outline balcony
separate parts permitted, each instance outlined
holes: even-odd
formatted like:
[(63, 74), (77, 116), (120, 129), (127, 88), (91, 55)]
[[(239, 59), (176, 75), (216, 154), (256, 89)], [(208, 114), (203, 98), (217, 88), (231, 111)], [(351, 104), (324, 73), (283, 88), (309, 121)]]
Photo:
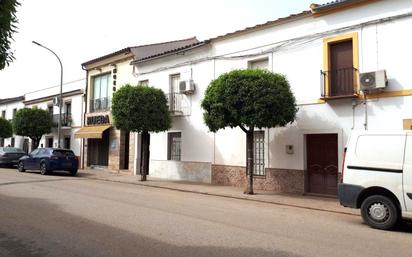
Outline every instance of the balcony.
[(90, 112), (102, 112), (110, 110), (111, 104), (111, 98), (107, 97), (105, 97), (103, 98), (90, 100)]
[(327, 71), (321, 71), (321, 98), (326, 100), (348, 98), (356, 98), (358, 95), (357, 87), (358, 75), (358, 69), (351, 67), (350, 68), (346, 68)]
[(170, 93), (166, 95), (168, 101), (169, 111), (173, 116), (180, 116), (184, 115), (185, 105), (185, 95), (180, 93)]
[[(64, 127), (70, 127), (72, 124), (72, 117), (71, 113), (62, 113), (61, 116), (61, 126)], [(53, 127), (58, 127), (59, 114), (52, 114), (54, 115), (50, 115), (52, 120)]]

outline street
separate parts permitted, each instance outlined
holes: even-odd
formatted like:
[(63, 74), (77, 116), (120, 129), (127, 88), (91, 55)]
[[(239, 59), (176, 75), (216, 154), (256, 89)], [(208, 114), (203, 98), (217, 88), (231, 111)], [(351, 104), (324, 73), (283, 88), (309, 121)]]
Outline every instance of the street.
[(172, 256), (332, 256), (411, 256), (412, 226), (408, 224), (394, 231), (381, 231), (372, 229), (363, 224), (359, 216), (333, 213), (212, 196), (89, 179), (84, 175), (73, 177), (61, 174), (49, 176), (42, 176), (38, 173), (19, 173), (13, 169), (0, 169), (0, 256)]

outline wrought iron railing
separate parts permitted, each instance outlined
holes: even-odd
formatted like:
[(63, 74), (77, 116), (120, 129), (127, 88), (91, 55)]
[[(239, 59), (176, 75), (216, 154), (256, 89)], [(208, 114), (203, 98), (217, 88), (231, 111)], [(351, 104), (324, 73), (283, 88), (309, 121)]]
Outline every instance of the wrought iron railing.
[(167, 97), (169, 107), (169, 111), (173, 114), (178, 115), (183, 115), (184, 111), (184, 105), (183, 103), (185, 95), (180, 93), (170, 93), (166, 95)]
[(321, 76), (321, 94), (323, 98), (334, 98), (345, 97), (356, 96), (357, 92), (357, 86), (358, 70), (353, 67), (348, 67), (350, 68), (336, 69), (337, 70), (323, 71), (321, 70), (320, 74)]
[[(62, 113), (61, 116), (61, 126), (68, 127), (70, 127), (72, 124), (72, 117), (71, 113)], [(53, 114), (52, 116), (51, 114), (52, 123), (54, 127), (56, 127), (58, 126), (59, 114)]]
[(111, 105), (111, 98), (107, 97), (103, 97), (105, 98), (102, 98), (90, 100), (90, 112), (95, 112), (106, 111), (110, 109)]

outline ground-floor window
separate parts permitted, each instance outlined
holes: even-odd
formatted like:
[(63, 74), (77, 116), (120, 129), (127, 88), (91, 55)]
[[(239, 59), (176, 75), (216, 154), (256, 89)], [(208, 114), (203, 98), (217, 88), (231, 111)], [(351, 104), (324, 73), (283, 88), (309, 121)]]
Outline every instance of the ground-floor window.
[(29, 140), (25, 138), (23, 141), (23, 151), (26, 153), (30, 152), (29, 151)]
[(261, 176), (265, 175), (264, 151), (264, 138), (265, 134), (264, 131), (255, 131), (254, 134), (254, 175), (261, 175)]
[(4, 138), (0, 138), (0, 147), (4, 147)]
[(49, 137), (47, 138), (46, 139), (46, 147), (53, 147), (53, 137)]
[(11, 147), (15, 147), (15, 139), (13, 136), (11, 139)]
[(181, 132), (169, 132), (168, 135), (168, 160), (173, 160), (180, 161), (181, 159)]
[(71, 140), (70, 136), (67, 137), (65, 137), (64, 140), (64, 148), (66, 149), (70, 149), (71, 145), (70, 146)]

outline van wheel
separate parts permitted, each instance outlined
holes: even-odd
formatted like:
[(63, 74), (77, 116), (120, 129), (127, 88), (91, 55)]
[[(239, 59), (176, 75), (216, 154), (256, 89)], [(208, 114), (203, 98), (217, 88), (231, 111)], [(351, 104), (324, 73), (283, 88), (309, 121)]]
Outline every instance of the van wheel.
[(399, 218), (399, 214), (398, 209), (393, 201), (389, 198), (385, 196), (379, 195), (372, 195), (364, 200), (361, 206), (361, 214), (364, 221), (366, 223), (373, 228), (385, 230), (390, 229), (396, 224)]

